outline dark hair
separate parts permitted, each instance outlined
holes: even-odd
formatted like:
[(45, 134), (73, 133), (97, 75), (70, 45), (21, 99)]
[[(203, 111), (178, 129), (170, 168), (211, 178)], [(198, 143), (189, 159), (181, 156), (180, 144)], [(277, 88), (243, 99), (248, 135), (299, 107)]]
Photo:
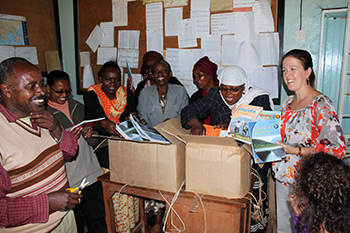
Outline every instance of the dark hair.
[[(0, 84), (7, 83), (8, 85), (10, 77), (15, 73), (15, 65), (20, 62), (27, 63), (31, 65), (36, 69), (38, 70), (38, 68), (27, 60), (23, 58), (19, 57), (14, 57), (6, 59), (0, 63)], [(0, 88), (0, 94), (2, 93)]]
[(313, 233), (319, 232), (324, 223), (325, 229), (329, 232), (333, 232), (342, 233), (349, 232), (350, 226), (350, 167), (343, 161), (331, 155), (324, 153), (318, 153), (305, 160), (300, 167), (296, 181), (295, 191), (295, 195), (300, 198), (299, 205), (302, 211), (302, 221), (297, 222), (297, 230), (308, 229), (308, 232)]
[(172, 72), (170, 64), (166, 61), (164, 60), (159, 60), (155, 62), (152, 66), (152, 71), (154, 69), (156, 65), (161, 64), (165, 65), (168, 69), (169, 73)]
[(52, 71), (48, 74), (47, 79), (47, 84), (50, 86), (52, 86), (56, 81), (61, 80), (66, 80), (70, 81), (69, 76), (66, 72), (58, 70), (53, 70), (55, 71)]
[(149, 51), (144, 54), (143, 58), (142, 62), (143, 61), (140, 71), (141, 75), (145, 76), (146, 68), (146, 63), (148, 60), (152, 60), (156, 61), (160, 60), (164, 60), (163, 56), (159, 53), (155, 51)]
[(311, 67), (312, 71), (309, 78), (309, 80), (310, 84), (313, 88), (315, 80), (315, 75), (313, 69), (313, 65), (312, 58), (309, 52), (305, 50), (297, 49), (293, 49), (288, 52), (283, 56), (282, 61), (287, 57), (293, 57), (301, 61), (302, 64), (304, 69), (306, 70)]
[(110, 68), (115, 68), (118, 72), (120, 76), (121, 74), (121, 70), (117, 63), (114, 61), (109, 61), (105, 63), (104, 63), (100, 70), (98, 72), (98, 76), (101, 77), (102, 77), (103, 72), (107, 69)]

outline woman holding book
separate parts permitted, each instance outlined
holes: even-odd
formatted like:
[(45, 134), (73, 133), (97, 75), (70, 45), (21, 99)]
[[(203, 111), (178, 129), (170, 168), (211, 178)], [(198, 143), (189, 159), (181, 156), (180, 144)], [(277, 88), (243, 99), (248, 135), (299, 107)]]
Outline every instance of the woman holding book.
[(290, 91), (294, 91), (295, 95), (289, 96), (282, 105), (281, 128), (281, 132), (282, 142), (280, 144), (284, 149), (287, 155), (284, 161), (273, 163), (273, 169), (276, 180), (277, 221), (277, 231), (288, 233), (293, 231), (291, 206), (288, 201), (288, 196), (291, 192), (291, 187), (294, 186), (296, 173), (302, 159), (310, 156), (318, 152), (323, 152), (342, 158), (346, 152), (346, 146), (344, 136), (332, 102), (329, 98), (313, 88), (313, 84), (315, 80), (311, 55), (305, 50), (294, 49), (285, 54), (282, 60), (283, 74), (284, 81)]
[[(98, 73), (100, 84), (90, 86), (84, 96), (85, 108), (85, 119), (96, 119), (104, 116), (106, 119), (97, 124), (94, 128), (99, 133), (103, 135), (119, 135), (116, 129), (115, 125), (127, 119), (131, 113), (135, 113), (135, 110), (133, 94), (128, 88), (121, 86), (121, 71), (117, 63), (113, 61), (109, 61), (102, 66)], [(138, 220), (137, 220), (139, 208), (139, 200), (131, 196), (118, 194), (112, 197), (116, 212), (116, 227), (118, 232), (126, 232), (133, 228)], [(108, 147), (104, 147), (105, 150), (99, 156), (100, 165), (109, 169)]]
[[(121, 71), (117, 63), (113, 61), (109, 61), (102, 66), (98, 73), (100, 84), (90, 86), (84, 96), (85, 108), (85, 119), (95, 119), (105, 117), (105, 119), (93, 127), (99, 134), (106, 135), (119, 135), (115, 127), (119, 122), (124, 121), (129, 117), (130, 113), (136, 113), (133, 94), (128, 88), (121, 86)], [(107, 147), (101, 149), (101, 153), (98, 154), (99, 161), (102, 167), (109, 168), (108, 154)]]
[[(191, 128), (191, 134), (198, 135), (205, 135), (206, 131), (199, 119), (210, 116), (210, 124), (220, 128), (227, 129), (229, 123), (232, 110), (237, 104), (246, 104), (260, 106), (264, 108), (264, 110), (272, 110), (273, 105), (268, 93), (268, 92), (258, 88), (254, 88), (250, 86), (245, 72), (240, 66), (232, 66), (224, 69), (219, 75), (219, 87), (212, 87), (204, 97), (185, 107), (181, 113), (181, 121), (184, 128)], [(262, 190), (267, 194), (267, 184), (271, 163), (266, 163), (262, 168), (255, 164), (252, 167), (256, 169), (260, 176), (262, 181)], [(264, 232), (265, 226), (267, 222), (267, 217), (265, 217), (262, 223), (252, 219), (251, 224), (251, 232)], [(253, 188), (253, 194), (258, 201), (259, 198), (259, 183), (257, 180)], [(266, 198), (263, 202), (263, 210), (264, 214), (268, 214), (267, 209), (267, 201)]]
[[(74, 208), (74, 212), (77, 225), (78, 232), (84, 233), (84, 221), (88, 228), (89, 232), (107, 232), (107, 228), (105, 220), (105, 214), (103, 198), (102, 185), (100, 181), (97, 181), (97, 177), (103, 174), (102, 169), (92, 148), (89, 144), (93, 145), (96, 143), (91, 137), (91, 127), (86, 134), (82, 134), (82, 127), (77, 127), (71, 131), (78, 140), (79, 148), (77, 156), (72, 160), (65, 162), (66, 171), (70, 188), (74, 188), (79, 186), (84, 178), (89, 182), (89, 186), (82, 191), (84, 197), (79, 205)], [(48, 93), (47, 104), (47, 109), (53, 112), (56, 118), (66, 130), (68, 130), (84, 120), (84, 105), (69, 97), (71, 92), (71, 88), (70, 84), (69, 75), (62, 71), (56, 70), (49, 73), (47, 77), (47, 89)]]

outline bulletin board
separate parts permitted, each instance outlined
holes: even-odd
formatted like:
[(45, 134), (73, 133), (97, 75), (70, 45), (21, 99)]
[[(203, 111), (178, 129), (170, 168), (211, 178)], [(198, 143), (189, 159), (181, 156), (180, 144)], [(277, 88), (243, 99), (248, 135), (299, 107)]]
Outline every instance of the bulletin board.
[(0, 1), (0, 14), (6, 14), (20, 16), (24, 16), (26, 19), (27, 30), (29, 43), (27, 46), (36, 47), (38, 58), (38, 63), (37, 67), (45, 74), (47, 70), (46, 66), (45, 57), (45, 52), (58, 50), (60, 55), (60, 37), (58, 29), (57, 4), (57, 0), (32, 0), (28, 1), (18, 0), (12, 0), (8, 1)]
[[(76, 65), (77, 71), (77, 81), (78, 93), (81, 94), (87, 90), (83, 88), (83, 67), (80, 67), (80, 59), (79, 52), (90, 52), (92, 72), (93, 72), (95, 83), (98, 83), (97, 76), (98, 71), (101, 67), (101, 65), (97, 65), (97, 52), (93, 54), (93, 52), (86, 43), (86, 41), (95, 26), (100, 24), (102, 22), (112, 22), (112, 0), (74, 0), (75, 22)], [(147, 49), (146, 32), (146, 24), (145, 7), (142, 0), (138, 0), (128, 2), (128, 26), (115, 27), (114, 34), (114, 46), (117, 47), (118, 43), (118, 30), (140, 30), (139, 49), (139, 64), (138, 69), (131, 68), (132, 73), (140, 73), (140, 69), (142, 64), (142, 58)], [(280, 40), (282, 43), (282, 21), (284, 13), (282, 7), (284, 8), (284, 0), (271, 0), (271, 7), (276, 31), (279, 31)], [(164, 36), (164, 52), (166, 48), (178, 48), (178, 41), (177, 36)], [(188, 0), (188, 5), (183, 7), (183, 19), (190, 18), (190, 0)], [(201, 48), (200, 39), (197, 39), (198, 46), (193, 48)], [(275, 104), (279, 104), (279, 98), (274, 100)], [(224, 12), (214, 12), (217, 13), (229, 13), (226, 11)], [(163, 22), (164, 18), (164, 7), (163, 10)], [(283, 51), (281, 47), (279, 51)]]

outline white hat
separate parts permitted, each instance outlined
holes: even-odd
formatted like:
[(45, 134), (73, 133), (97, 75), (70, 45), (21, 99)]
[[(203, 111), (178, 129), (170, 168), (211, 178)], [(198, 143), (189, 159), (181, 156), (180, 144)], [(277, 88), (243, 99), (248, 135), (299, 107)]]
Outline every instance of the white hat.
[(243, 68), (239, 67), (241, 66), (234, 65), (234, 66), (227, 67), (224, 69), (222, 71), (219, 75), (219, 85), (224, 84), (224, 85), (235, 86), (240, 86), (244, 84), (246, 84), (246, 88), (248, 88), (249, 84), (248, 83), (247, 75)]

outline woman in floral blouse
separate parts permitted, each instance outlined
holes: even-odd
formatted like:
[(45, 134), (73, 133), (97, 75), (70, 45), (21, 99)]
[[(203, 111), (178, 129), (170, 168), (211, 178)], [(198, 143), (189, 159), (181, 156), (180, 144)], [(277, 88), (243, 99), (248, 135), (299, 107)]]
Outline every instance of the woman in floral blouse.
[(332, 102), (329, 98), (313, 88), (315, 77), (312, 66), (312, 59), (310, 54), (304, 50), (294, 49), (285, 54), (282, 60), (283, 72), (283, 78), (289, 90), (295, 92), (295, 94), (287, 98), (282, 107), (281, 129), (282, 143), (279, 143), (284, 149), (287, 155), (285, 160), (273, 164), (273, 169), (276, 180), (277, 222), (277, 231), (286, 233), (293, 232), (292, 216), (291, 207), (288, 201), (288, 196), (292, 190), (291, 186), (295, 183), (295, 176), (301, 159), (312, 155), (318, 152), (323, 152), (342, 158), (346, 152), (346, 146), (344, 136)]

